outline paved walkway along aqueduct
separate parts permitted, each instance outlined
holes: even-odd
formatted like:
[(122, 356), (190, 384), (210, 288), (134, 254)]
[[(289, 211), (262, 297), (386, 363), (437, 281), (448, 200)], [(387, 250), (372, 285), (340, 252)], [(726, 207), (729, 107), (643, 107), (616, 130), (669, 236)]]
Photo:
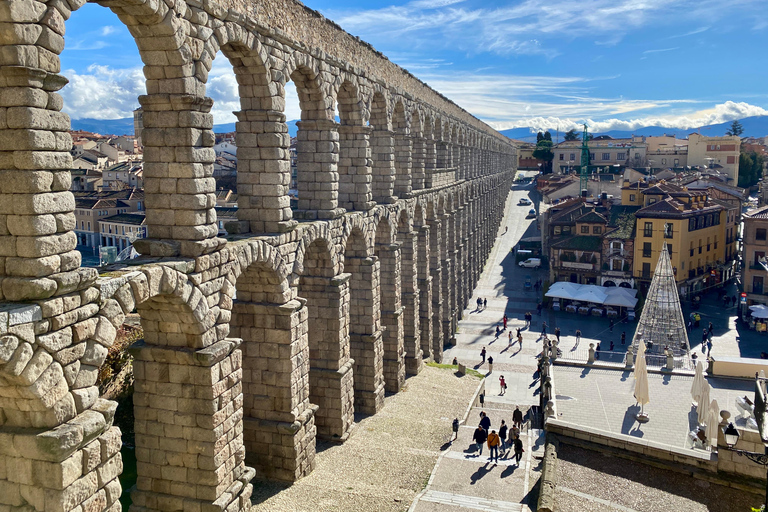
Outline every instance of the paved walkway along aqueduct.
[[(119, 511), (120, 430), (112, 425), (116, 404), (98, 397), (97, 373), (127, 313), (139, 311), (145, 339), (134, 346), (135, 426), (139, 478), (132, 495), (134, 511), (246, 511), (256, 469), (267, 477), (292, 481), (312, 472), (316, 437), (346, 439), (356, 412), (374, 414), (382, 407), (384, 393), (400, 391), (407, 374), (417, 374), (425, 358), (440, 361), (491, 247), (513, 176), (513, 147), (502, 136), (318, 14), (290, 0), (237, 1), (109, 0), (97, 2), (115, 12), (133, 34), (145, 66), (147, 95), (142, 96), (148, 238), (134, 244), (148, 262), (126, 274), (100, 278), (95, 269), (79, 267), (70, 184), (70, 121), (62, 109), (59, 55), (64, 47), (65, 22), (84, 0), (2, 0), (0, 8), (0, 287), (0, 510)], [(237, 114), (239, 221), (230, 226), (230, 239), (217, 238), (211, 99), (205, 96), (207, 74), (219, 50), (230, 60), (240, 85), (241, 109)], [(290, 180), (289, 137), (284, 114), (284, 84), (291, 79), (297, 85), (302, 113), (299, 129), (298, 209), (292, 212), (287, 193)]]

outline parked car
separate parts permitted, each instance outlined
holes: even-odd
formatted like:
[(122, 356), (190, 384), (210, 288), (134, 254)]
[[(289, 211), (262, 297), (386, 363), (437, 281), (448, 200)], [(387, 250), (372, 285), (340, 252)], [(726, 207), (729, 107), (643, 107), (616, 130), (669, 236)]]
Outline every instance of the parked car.
[(519, 262), (519, 266), (525, 268), (539, 268), (541, 265), (541, 259), (539, 258), (529, 258), (529, 259)]
[(518, 205), (524, 206), (525, 205), (531, 205), (532, 203), (529, 199), (525, 198), (521, 198), (519, 201)]
[(533, 209), (530, 209), (526, 217), (527, 218), (537, 217), (536, 216), (536, 210), (532, 208)]

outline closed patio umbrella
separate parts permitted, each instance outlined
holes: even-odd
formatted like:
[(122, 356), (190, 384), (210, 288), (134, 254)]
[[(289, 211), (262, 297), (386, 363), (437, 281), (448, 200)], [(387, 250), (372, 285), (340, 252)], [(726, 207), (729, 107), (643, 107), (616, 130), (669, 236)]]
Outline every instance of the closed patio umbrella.
[(697, 407), (701, 403), (700, 399), (704, 391), (704, 386), (707, 386), (708, 384), (703, 375), (704, 372), (702, 360), (697, 362), (695, 374), (691, 389), (691, 394), (693, 401), (697, 403)]
[(648, 378), (645, 355), (646, 349), (645, 342), (641, 340), (638, 347), (638, 351), (636, 359), (636, 363), (634, 371), (635, 385), (634, 397), (641, 406), (641, 411), (637, 416), (638, 422), (644, 422), (648, 421), (649, 417), (644, 411), (644, 405), (649, 403), (649, 393)]
[(698, 418), (697, 418), (699, 425), (707, 423), (709, 412), (709, 408), (705, 405), (710, 403), (710, 387), (707, 382), (703, 388), (701, 399), (697, 402), (701, 405), (697, 407)]
[(719, 407), (717, 401), (713, 399), (709, 407), (706, 434), (710, 447), (715, 447), (717, 444), (717, 430), (719, 426)]

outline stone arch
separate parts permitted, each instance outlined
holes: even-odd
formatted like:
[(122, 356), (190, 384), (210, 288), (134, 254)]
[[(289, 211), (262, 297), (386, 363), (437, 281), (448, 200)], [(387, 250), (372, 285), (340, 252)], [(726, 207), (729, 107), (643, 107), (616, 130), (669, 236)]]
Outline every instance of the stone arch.
[(350, 303), (349, 308), (349, 330), (351, 355), (354, 362), (354, 395), (356, 412), (367, 414), (376, 414), (383, 406), (384, 395), (383, 350), (380, 305), (380, 276), (379, 261), (376, 256), (371, 257), (369, 245), (362, 225), (350, 226), (349, 233), (343, 240), (345, 273), (349, 274)]
[(339, 136), (337, 124), (333, 119), (333, 97), (327, 90), (327, 84), (321, 75), (319, 63), (311, 57), (301, 52), (294, 52), (286, 64), (284, 75), (295, 83), (301, 110), (301, 120), (297, 124), (298, 129), (296, 146), (297, 154), (297, 174), (296, 189), (298, 193), (294, 215), (298, 219), (309, 220), (338, 218), (344, 211), (338, 207), (339, 182), (336, 177), (339, 154)]
[(406, 108), (403, 99), (398, 97), (395, 102), (392, 120), (392, 125), (394, 132), (394, 161), (395, 171), (394, 196), (409, 197), (412, 190), (411, 176), (413, 143), (409, 128), (409, 120), (406, 114)]
[(348, 210), (364, 211), (372, 207), (372, 191), (370, 135), (371, 131), (370, 127), (364, 125), (364, 107), (358, 86), (346, 78), (339, 87), (336, 97), (339, 111), (340, 125), (338, 129), (339, 135), (339, 161), (338, 165), (339, 181), (339, 205)]
[(324, 247), (324, 251), (328, 254), (331, 268), (324, 276), (329, 277), (336, 275), (340, 272), (341, 268), (338, 256), (335, 249), (328, 224), (315, 224), (307, 227), (302, 236), (296, 251), (296, 258), (292, 272), (292, 279), (296, 280), (299, 276), (304, 275), (306, 271), (304, 262), (307, 257), (307, 252), (311, 246), (318, 244)]
[[(346, 258), (346, 248), (348, 244), (348, 240), (354, 231), (358, 231), (362, 234), (366, 247), (366, 257), (373, 255), (373, 242), (374, 234), (370, 232), (369, 226), (366, 220), (366, 218), (361, 215), (357, 215), (355, 216), (349, 216), (345, 217), (345, 222), (339, 245), (344, 249)], [(347, 272), (345, 265), (342, 270), (343, 272)]]
[(313, 327), (308, 330), (309, 364), (309, 398), (311, 403), (317, 405), (316, 420), (318, 437), (341, 441), (345, 440), (354, 421), (354, 392), (352, 363), (350, 356), (348, 311), (349, 299), (349, 274), (336, 274), (339, 268), (334, 244), (328, 239), (318, 237), (306, 244), (298, 284), (298, 296), (306, 300), (308, 314), (307, 323)]
[(385, 387), (388, 392), (398, 392), (404, 384), (405, 374), (403, 340), (403, 319), (401, 305), (401, 289), (400, 270), (401, 246), (395, 240), (395, 228), (387, 210), (376, 217), (376, 254), (379, 260), (381, 267), (380, 287), (381, 291), (381, 322), (385, 329), (383, 335), (384, 357), (384, 373)]
[(372, 170), (372, 184), (373, 200), (379, 203), (389, 204), (394, 202), (395, 165), (394, 147), (395, 143), (390, 112), (390, 102), (386, 90), (376, 88), (373, 93), (370, 110), (371, 142)]
[[(233, 336), (243, 339), (243, 390), (244, 442), (246, 459), (270, 478), (292, 481), (308, 474), (314, 467), (315, 442), (314, 409), (309, 400), (309, 352), (307, 336), (307, 323), (308, 311), (301, 300), (293, 299), (285, 267), (277, 250), (266, 244), (247, 244), (244, 249), (244, 260), (236, 274), (236, 298), (233, 302), (231, 324)], [(278, 443), (283, 449), (276, 451), (270, 448)]]
[(421, 336), (420, 323), (420, 299), (418, 285), (418, 270), (417, 265), (419, 258), (418, 232), (414, 230), (414, 221), (409, 208), (403, 207), (397, 214), (397, 230), (396, 239), (399, 246), (400, 254), (401, 307), (403, 319), (403, 339), (406, 370), (406, 375), (417, 375), (421, 369), (423, 354), (420, 341)]
[(411, 176), (412, 190), (420, 190), (424, 188), (427, 142), (425, 138), (425, 123), (422, 114), (418, 108), (413, 108), (411, 112), (410, 127), (410, 132), (412, 143), (412, 157)]

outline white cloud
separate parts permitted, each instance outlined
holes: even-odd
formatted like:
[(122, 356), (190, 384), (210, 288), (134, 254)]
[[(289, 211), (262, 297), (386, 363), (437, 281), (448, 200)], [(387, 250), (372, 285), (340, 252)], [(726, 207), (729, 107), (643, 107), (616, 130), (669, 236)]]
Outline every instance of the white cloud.
[(65, 70), (62, 74), (68, 78), (70, 83), (60, 91), (64, 101), (64, 110), (74, 119), (90, 118), (97, 119), (112, 119), (132, 117), (132, 111), (138, 107), (138, 96), (146, 93), (145, 80), (141, 67), (119, 69), (93, 64), (87, 68), (85, 73), (78, 73), (73, 70)]
[(768, 115), (768, 110), (761, 107), (742, 102), (728, 101), (717, 105), (710, 109), (696, 110), (675, 115), (652, 115), (628, 119), (609, 118), (605, 119), (593, 119), (588, 116), (577, 118), (559, 117), (555, 116), (522, 118), (510, 121), (489, 123), (496, 129), (503, 130), (514, 128), (529, 127), (534, 131), (559, 128), (561, 132), (571, 129), (580, 129), (585, 121), (593, 132), (602, 132), (614, 130), (630, 131), (647, 126), (655, 126), (667, 128), (690, 129), (708, 125), (721, 123), (752, 116)]
[(116, 32), (116, 28), (114, 26), (106, 25), (101, 28), (99, 32), (101, 36), (107, 36)]

